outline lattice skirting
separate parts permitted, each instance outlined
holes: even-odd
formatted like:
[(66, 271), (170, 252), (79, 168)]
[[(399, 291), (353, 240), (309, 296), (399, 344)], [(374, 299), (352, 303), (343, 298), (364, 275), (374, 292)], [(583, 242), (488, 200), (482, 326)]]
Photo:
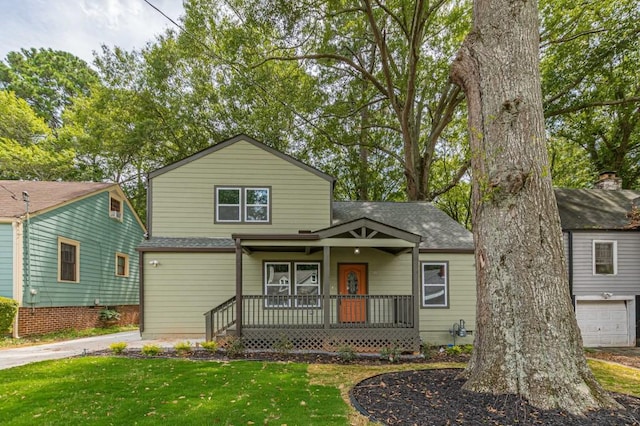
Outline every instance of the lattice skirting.
[(319, 350), (335, 352), (347, 346), (358, 352), (378, 352), (384, 348), (396, 347), (405, 352), (419, 352), (420, 338), (417, 330), (409, 329), (316, 329), (248, 329), (244, 328), (242, 339), (245, 349), (256, 350), (273, 350), (286, 341), (291, 342), (294, 348), (298, 350)]

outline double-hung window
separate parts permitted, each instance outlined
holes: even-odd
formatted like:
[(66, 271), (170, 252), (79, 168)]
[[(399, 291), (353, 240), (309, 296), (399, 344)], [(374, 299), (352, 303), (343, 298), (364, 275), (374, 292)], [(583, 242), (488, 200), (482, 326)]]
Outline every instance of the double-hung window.
[(448, 307), (448, 262), (422, 262), (422, 307)]
[(601, 241), (593, 240), (593, 275), (617, 275), (617, 241)]
[(265, 293), (266, 297), (265, 307), (291, 307), (291, 299), (295, 300), (295, 306), (302, 307), (320, 307), (320, 262), (264, 262), (264, 271)]
[(115, 259), (115, 268), (116, 276), (123, 277), (129, 277), (129, 256), (125, 254), (121, 253), (116, 253)]
[(80, 242), (60, 237), (58, 239), (58, 281), (65, 282), (79, 282), (79, 258)]
[(110, 195), (109, 206), (109, 217), (116, 219), (121, 221), (123, 217), (123, 205), (122, 200), (117, 197), (113, 195)]
[(266, 223), (270, 222), (270, 188), (245, 187), (215, 187), (215, 222), (227, 223)]

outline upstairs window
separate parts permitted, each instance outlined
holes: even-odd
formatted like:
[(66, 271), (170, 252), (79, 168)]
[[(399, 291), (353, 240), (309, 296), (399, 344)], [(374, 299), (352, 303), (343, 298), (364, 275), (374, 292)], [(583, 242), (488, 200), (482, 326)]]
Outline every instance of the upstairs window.
[(617, 275), (617, 241), (593, 241), (593, 275)]
[(65, 282), (79, 282), (79, 242), (60, 237), (58, 239), (58, 281)]
[(448, 307), (448, 264), (445, 262), (422, 262), (422, 307)]
[(270, 188), (242, 187), (216, 187), (215, 192), (215, 223), (270, 223)]
[(122, 220), (123, 215), (122, 214), (122, 200), (112, 195), (110, 195), (109, 210), (109, 217), (114, 218), (112, 219)]
[(125, 254), (120, 253), (116, 253), (115, 260), (115, 272), (116, 276), (123, 277), (129, 277), (129, 256)]

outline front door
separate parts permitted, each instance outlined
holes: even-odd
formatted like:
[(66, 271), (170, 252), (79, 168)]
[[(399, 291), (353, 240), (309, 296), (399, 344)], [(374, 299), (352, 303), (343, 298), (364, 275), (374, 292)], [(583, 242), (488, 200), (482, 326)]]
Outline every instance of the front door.
[(365, 322), (367, 317), (366, 310), (366, 298), (364, 297), (367, 293), (367, 264), (339, 264), (338, 268), (339, 284), (339, 295), (347, 295), (353, 297), (344, 298), (340, 300), (339, 313), (339, 322)]

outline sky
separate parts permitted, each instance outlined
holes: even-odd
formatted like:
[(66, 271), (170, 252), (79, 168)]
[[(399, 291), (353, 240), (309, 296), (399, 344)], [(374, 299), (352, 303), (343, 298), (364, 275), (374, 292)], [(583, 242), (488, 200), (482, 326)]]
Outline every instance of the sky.
[[(101, 51), (101, 45), (116, 46), (129, 50), (141, 48), (156, 35), (173, 26), (167, 19), (142, 0), (0, 0), (0, 60), (4, 60), (9, 51), (18, 51), (22, 48), (48, 48), (70, 52), (91, 64), (93, 59), (92, 51)], [(182, 0), (150, 0), (150, 2), (175, 21), (183, 14)]]

